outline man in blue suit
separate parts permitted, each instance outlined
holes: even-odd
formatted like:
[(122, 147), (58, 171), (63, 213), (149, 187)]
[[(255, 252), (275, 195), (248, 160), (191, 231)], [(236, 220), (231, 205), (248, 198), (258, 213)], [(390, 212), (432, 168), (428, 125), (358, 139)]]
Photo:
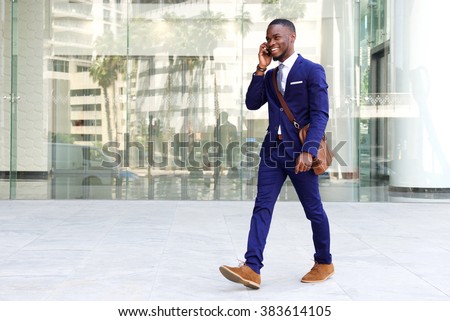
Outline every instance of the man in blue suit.
[[(296, 33), (294, 23), (285, 19), (276, 19), (269, 24), (266, 35), (266, 41), (259, 46), (259, 61), (246, 95), (246, 107), (251, 110), (257, 110), (268, 102), (269, 126), (259, 154), (261, 158), (258, 175), (258, 190), (250, 226), (245, 264), (238, 267), (221, 266), (220, 271), (227, 279), (257, 290), (261, 282), (260, 271), (263, 266), (263, 254), (275, 204), (281, 189), (287, 177), (291, 180), (308, 219), (311, 223), (315, 251), (313, 268), (300, 281), (309, 283), (324, 281), (334, 274), (334, 268), (330, 251), (330, 234), (328, 218), (323, 208), (319, 190), (318, 177), (311, 168), (313, 160), (317, 155), (317, 151), (328, 121), (328, 96), (325, 72), (322, 66), (306, 59), (296, 52), (294, 48)], [(302, 126), (310, 124), (304, 144), (300, 142), (297, 129), (289, 120), (277, 96), (272, 80), (273, 69), (266, 71), (272, 60), (279, 62), (278, 87), (295, 119)]]

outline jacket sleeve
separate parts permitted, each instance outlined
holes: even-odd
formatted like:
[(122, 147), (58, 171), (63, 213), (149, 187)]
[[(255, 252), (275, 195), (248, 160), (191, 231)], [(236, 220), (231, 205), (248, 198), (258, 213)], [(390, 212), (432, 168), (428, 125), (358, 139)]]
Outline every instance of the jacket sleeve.
[(326, 80), (324, 68), (320, 65), (316, 64), (310, 72), (308, 76), (308, 91), (309, 103), (310, 125), (305, 141), (301, 149), (301, 152), (308, 152), (314, 156), (312, 157), (317, 157), (317, 152), (322, 138), (325, 132), (329, 116), (328, 86)]
[(265, 76), (259, 76), (253, 75), (251, 82), (249, 86), (246, 94), (246, 98), (245, 102), (248, 109), (251, 110), (257, 110), (267, 102), (267, 98), (265, 88)]

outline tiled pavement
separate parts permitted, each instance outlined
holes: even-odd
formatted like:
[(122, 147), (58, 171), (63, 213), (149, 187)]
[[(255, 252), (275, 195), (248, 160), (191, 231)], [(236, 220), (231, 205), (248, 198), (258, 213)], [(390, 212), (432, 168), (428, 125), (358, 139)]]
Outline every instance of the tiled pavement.
[(261, 289), (256, 291), (227, 281), (219, 274), (218, 267), (223, 264), (234, 265), (243, 257), (253, 203), (244, 201), (229, 202), (199, 201), (31, 201), (0, 201), (0, 300), (103, 300), (139, 301), (206, 300), (229, 301), (242, 300), (261, 301), (306, 300), (343, 300), (347, 301), (386, 300), (450, 300), (450, 203), (325, 203), (332, 230), (332, 249), (336, 273), (329, 281), (318, 284), (304, 284), (299, 282), (300, 277), (311, 268), (313, 251), (310, 227), (298, 202), (277, 202), (266, 249)]

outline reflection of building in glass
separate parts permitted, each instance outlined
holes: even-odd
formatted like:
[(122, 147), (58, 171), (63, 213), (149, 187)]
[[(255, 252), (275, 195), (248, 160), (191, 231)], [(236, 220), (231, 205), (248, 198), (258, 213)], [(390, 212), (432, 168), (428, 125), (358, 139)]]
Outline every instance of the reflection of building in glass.
[[(101, 145), (111, 139), (117, 140), (119, 135), (123, 132), (122, 112), (125, 94), (121, 93), (126, 84), (123, 80), (119, 70), (116, 74), (117, 81), (112, 80), (111, 84), (103, 88), (94, 78), (92, 68), (93, 60), (97, 57), (101, 57), (102, 51), (108, 44), (103, 42), (108, 35), (110, 42), (126, 20), (126, 3), (115, 2), (96, 4), (91, 1), (80, 1), (74, 2), (58, 1), (52, 3), (50, 19), (51, 25), (48, 26), (47, 57), (49, 87), (51, 91), (52, 113), (54, 122), (50, 124), (50, 131), (54, 134), (53, 140), (72, 142), (79, 144)], [(110, 92), (105, 96), (104, 89)]]
[[(195, 199), (250, 199), (254, 197), (259, 146), (267, 126), (267, 109), (248, 113), (243, 103), (243, 96), (255, 68), (256, 50), (264, 39), (267, 22), (280, 15), (292, 18), (297, 26), (297, 52), (324, 65), (329, 85), (330, 117), (327, 133), (337, 156), (327, 175), (321, 177), (322, 196), (327, 200), (387, 201), (404, 197), (449, 198), (449, 152), (445, 147), (445, 82), (441, 78), (447, 71), (438, 36), (447, 20), (442, 16), (447, 4), (440, 7), (427, 6), (424, 0), (408, 3), (389, 0), (334, 1), (328, 0), (288, 1), (282, 6), (261, 1), (229, 1), (185, 0), (113, 1), (67, 0), (19, 2), (0, 0), (2, 10), (0, 42), (0, 88), (2, 95), (0, 114), (0, 169), (1, 199), (10, 197), (5, 191), (14, 189), (18, 198), (50, 198), (56, 194), (52, 189), (53, 153), (47, 149), (50, 142), (101, 147), (108, 143), (115, 142), (107, 152), (120, 160), (121, 178), (102, 191), (114, 198)], [(296, 197), (288, 184), (279, 197), (288, 200)], [(221, 116), (226, 114), (235, 131)], [(236, 152), (228, 153), (230, 143)], [(220, 164), (220, 171), (215, 171), (214, 164)], [(226, 146), (220, 150), (213, 142)]]

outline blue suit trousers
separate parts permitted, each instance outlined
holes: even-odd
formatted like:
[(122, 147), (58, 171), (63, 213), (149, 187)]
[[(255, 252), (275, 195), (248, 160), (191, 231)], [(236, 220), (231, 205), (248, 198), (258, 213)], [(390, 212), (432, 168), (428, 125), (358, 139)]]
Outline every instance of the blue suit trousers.
[(330, 253), (330, 232), (328, 218), (323, 208), (319, 190), (318, 177), (312, 170), (295, 174), (295, 159), (289, 159), (286, 155), (283, 141), (270, 143), (271, 147), (262, 149), (258, 175), (257, 195), (251, 220), (246, 255), (245, 253), (246, 264), (258, 274), (263, 266), (263, 254), (272, 218), (274, 206), (284, 183), (287, 177), (290, 178), (305, 212), (307, 218), (311, 223), (314, 247), (315, 249), (314, 260), (319, 263), (323, 263), (328, 264), (332, 262), (332, 257)]

